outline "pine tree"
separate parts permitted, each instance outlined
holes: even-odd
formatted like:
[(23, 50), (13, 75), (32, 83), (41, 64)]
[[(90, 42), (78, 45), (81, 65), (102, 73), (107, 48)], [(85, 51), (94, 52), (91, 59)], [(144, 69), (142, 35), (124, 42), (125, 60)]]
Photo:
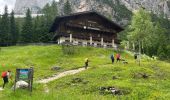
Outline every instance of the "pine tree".
[(0, 14), (0, 44), (1, 46), (2, 38), (2, 31), (1, 24), (2, 26), (1, 22), (2, 16)]
[(167, 55), (169, 60), (170, 58), (170, 44), (169, 45), (168, 44), (166, 48), (167, 50)]
[(68, 15), (71, 14), (72, 11), (71, 6), (68, 0), (67, 0), (65, 4), (64, 5), (64, 15)]
[(39, 23), (41, 28), (42, 29), (38, 31), (41, 33), (38, 33), (42, 35), (40, 37), (39, 35), (39, 40), (42, 42), (47, 42), (51, 41), (52, 37), (53, 34), (49, 33), (49, 30), (53, 23), (55, 18), (56, 18), (57, 15), (58, 17), (58, 11), (57, 2), (55, 1), (53, 1), (51, 5), (49, 4), (46, 5), (43, 10), (44, 16), (40, 17), (40, 23)]
[(33, 42), (33, 27), (31, 14), (30, 9), (28, 9), (26, 15), (23, 25), (22, 29), (21, 38), (21, 42), (28, 43)]
[(53, 21), (56, 17), (57, 15), (58, 17), (58, 11), (57, 2), (54, 0), (53, 1), (51, 5), (52, 14), (51, 12), (52, 17)]
[(46, 5), (43, 9), (44, 16), (45, 18), (45, 22), (48, 27), (52, 27), (51, 26), (53, 22), (56, 17), (57, 15), (58, 17), (58, 11), (57, 2), (53, 0), (52, 4), (50, 5), (51, 4), (46, 4)]
[(50, 5), (51, 4), (46, 4), (46, 5), (43, 10), (44, 15), (45, 19), (44, 21), (48, 28), (49, 27), (50, 27), (52, 20), (53, 22), (52, 18), (52, 14), (51, 16), (52, 11)]
[(0, 40), (1, 44), (1, 45), (5, 46), (9, 45), (9, 21), (8, 12), (8, 8), (9, 7), (5, 6), (4, 13), (2, 16), (1, 23), (1, 36), (0, 34), (1, 38), (1, 42)]
[(160, 45), (157, 52), (158, 54), (157, 53), (158, 57), (162, 60), (165, 60), (166, 59), (166, 55), (164, 46), (162, 46)]
[(41, 42), (39, 38), (40, 38), (42, 33), (43, 27), (41, 25), (42, 20), (41, 22), (41, 16), (37, 16), (34, 20), (34, 28), (33, 26), (34, 30), (34, 37), (33, 35), (34, 39), (34, 42)]
[(18, 40), (18, 34), (19, 36), (18, 32), (18, 29), (16, 28), (18, 28), (15, 21), (14, 15), (14, 11), (12, 11), (10, 17), (10, 38), (12, 45), (15, 45), (16, 44)]

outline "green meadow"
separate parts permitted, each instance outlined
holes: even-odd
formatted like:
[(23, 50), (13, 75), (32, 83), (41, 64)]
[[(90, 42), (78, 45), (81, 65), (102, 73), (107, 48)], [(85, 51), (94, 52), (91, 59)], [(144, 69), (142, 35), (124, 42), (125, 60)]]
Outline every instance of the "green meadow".
[[(0, 100), (169, 100), (170, 96), (170, 63), (163, 61), (148, 59), (148, 57), (142, 57), (141, 66), (138, 65), (133, 58), (133, 55), (131, 55), (125, 51), (121, 51), (121, 56), (128, 61), (128, 64), (124, 64), (121, 62), (111, 64), (110, 56), (112, 53), (116, 54), (116, 51), (110, 49), (87, 47), (74, 47), (74, 54), (69, 55), (62, 52), (62, 46), (53, 45), (48, 46), (19, 46), (5, 47), (1, 47), (0, 54), (0, 72), (10, 69), (13, 73), (13, 81), (15, 74), (15, 68), (25, 68), (34, 67), (34, 78), (33, 91), (31, 95), (28, 90), (19, 89), (15, 92), (11, 90), (13, 83), (12, 81), (6, 86), (4, 91), (0, 91)], [(39, 84), (34, 82), (38, 80), (69, 70), (76, 69), (83, 67), (85, 58), (89, 58), (89, 69), (88, 69), (77, 74), (64, 77), (54, 81), (47, 84)], [(105, 91), (103, 92), (99, 89), (102, 87), (114, 87), (120, 91), (120, 93), (114, 95), (109, 91)], [(57, 71), (50, 70), (51, 68), (57, 66), (62, 68)], [(3, 84), (3, 81), (0, 81), (0, 84)], [(47, 87), (49, 91), (46, 92)]]

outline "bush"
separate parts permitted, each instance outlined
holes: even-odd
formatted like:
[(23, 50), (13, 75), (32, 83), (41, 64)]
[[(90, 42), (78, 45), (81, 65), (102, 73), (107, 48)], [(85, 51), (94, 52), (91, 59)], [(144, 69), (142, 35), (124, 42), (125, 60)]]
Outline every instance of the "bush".
[(158, 49), (157, 54), (159, 58), (159, 59), (164, 60), (167, 58), (166, 55), (166, 51), (163, 46), (160, 46)]
[(72, 55), (76, 53), (75, 47), (73, 45), (69, 44), (62, 44), (62, 50), (63, 54)]
[(170, 58), (170, 45), (168, 45), (166, 49), (167, 49), (167, 54), (169, 60)]

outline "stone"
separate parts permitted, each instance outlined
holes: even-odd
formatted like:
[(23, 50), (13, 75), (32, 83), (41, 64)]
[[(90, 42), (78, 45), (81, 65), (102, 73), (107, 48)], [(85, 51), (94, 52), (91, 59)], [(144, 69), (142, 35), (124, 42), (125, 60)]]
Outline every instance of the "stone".
[(116, 76), (112, 76), (113, 81), (114, 80), (119, 78)]
[(133, 78), (141, 78), (148, 79), (149, 77), (149, 75), (145, 73), (134, 73), (133, 76)]
[(99, 88), (100, 92), (100, 94), (103, 94), (101, 95), (105, 94), (118, 95), (125, 95), (130, 93), (132, 91), (128, 89), (122, 89), (116, 88), (112, 86), (108, 86), (106, 87), (101, 87)]
[(149, 77), (148, 75), (144, 73), (144, 74), (141, 76), (145, 79)]
[(56, 66), (58, 67), (52, 67), (51, 70), (56, 71), (60, 70), (62, 68), (60, 67)]
[(0, 91), (3, 91), (4, 90), (1, 86), (0, 89)]
[(90, 81), (84, 81), (81, 83), (86, 84), (90, 83), (88, 82)]
[[(29, 84), (26, 82), (21, 80), (21, 81), (16, 82), (16, 89), (19, 89), (17, 88), (22, 89), (28, 88)], [(13, 88), (14, 90), (14, 85)]]
[(72, 81), (72, 83), (79, 83), (83, 82), (83, 79), (79, 78), (73, 78)]

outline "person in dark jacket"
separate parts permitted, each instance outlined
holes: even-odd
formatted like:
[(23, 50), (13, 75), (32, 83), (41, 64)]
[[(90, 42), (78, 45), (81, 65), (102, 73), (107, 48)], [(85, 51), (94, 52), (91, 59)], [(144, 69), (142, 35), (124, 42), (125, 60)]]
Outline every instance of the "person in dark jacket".
[(112, 64), (114, 64), (114, 55), (112, 54), (110, 58), (111, 58)]
[(85, 60), (85, 69), (87, 69), (89, 60), (87, 57)]
[(137, 62), (138, 56), (138, 54), (136, 52), (134, 55), (135, 62)]

